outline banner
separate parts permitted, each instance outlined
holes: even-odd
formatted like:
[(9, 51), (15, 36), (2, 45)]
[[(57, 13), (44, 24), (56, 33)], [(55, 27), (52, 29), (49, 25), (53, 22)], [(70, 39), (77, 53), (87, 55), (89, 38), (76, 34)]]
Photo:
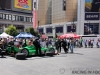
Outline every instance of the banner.
[(99, 13), (85, 13), (85, 20), (99, 20)]
[(33, 0), (33, 10), (38, 10), (38, 0)]
[(100, 0), (85, 0), (85, 20), (100, 20)]
[(32, 10), (32, 0), (14, 0), (14, 7), (16, 8), (28, 10)]
[(66, 0), (63, 0), (63, 10), (66, 10)]
[(39, 28), (37, 26), (37, 14), (38, 4), (38, 0), (33, 0), (33, 28), (35, 29)]
[(100, 0), (85, 0), (85, 12), (100, 12)]

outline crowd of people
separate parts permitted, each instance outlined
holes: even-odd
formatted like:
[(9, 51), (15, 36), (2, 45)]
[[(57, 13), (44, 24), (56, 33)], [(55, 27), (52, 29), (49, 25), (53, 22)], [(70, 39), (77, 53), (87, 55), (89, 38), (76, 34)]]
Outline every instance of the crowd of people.
[[(63, 47), (64, 52), (67, 53), (69, 52), (69, 49), (71, 53), (75, 52), (73, 50), (73, 48), (77, 47), (81, 48), (82, 47), (87, 47), (91, 48), (89, 47), (93, 48), (94, 44), (94, 40), (90, 40), (89, 38), (89, 40), (85, 40), (81, 38), (77, 39), (71, 37), (69, 38), (65, 38), (63, 39), (57, 38), (55, 42), (54, 40), (50, 38), (49, 40), (48, 38), (42, 39), (43, 38), (37, 39), (33, 38), (27, 39), (23, 39), (19, 38), (15, 39), (16, 38), (11, 38), (7, 37), (9, 38), (2, 38), (0, 41), (0, 48), (5, 49), (7, 49), (5, 48), (9, 45), (14, 45), (19, 48), (22, 47), (26, 47), (24, 46), (31, 45), (32, 46), (33, 44), (36, 48), (36, 52), (38, 56), (39, 53), (41, 56), (41, 47), (48, 47), (50, 45), (55, 46), (57, 51), (57, 54), (60, 54)], [(96, 42), (96, 46), (99, 47), (100, 45), (100, 40), (99, 38)]]

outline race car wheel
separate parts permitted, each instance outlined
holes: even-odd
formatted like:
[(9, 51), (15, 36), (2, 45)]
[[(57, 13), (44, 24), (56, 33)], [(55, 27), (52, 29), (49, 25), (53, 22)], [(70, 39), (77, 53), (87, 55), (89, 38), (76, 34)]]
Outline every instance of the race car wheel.
[(25, 53), (25, 54), (27, 57), (29, 53), (27, 49), (23, 49), (21, 52), (21, 53)]
[(26, 54), (24, 53), (17, 53), (15, 56), (16, 59), (21, 60), (25, 60), (26, 58)]
[(50, 48), (49, 51), (54, 54), (55, 54), (55, 52), (54, 48)]

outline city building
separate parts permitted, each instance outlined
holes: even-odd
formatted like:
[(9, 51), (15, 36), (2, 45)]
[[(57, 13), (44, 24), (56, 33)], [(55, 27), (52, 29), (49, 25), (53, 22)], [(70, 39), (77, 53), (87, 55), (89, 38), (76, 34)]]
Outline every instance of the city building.
[[(95, 2), (97, 1), (93, 0), (38, 0), (37, 20), (37, 22), (38, 28), (40, 33), (44, 33), (50, 37), (56, 36), (54, 35), (57, 34), (58, 36), (63, 34), (73, 32), (78, 34), (81, 35), (96, 34), (96, 35), (100, 34), (100, 7), (96, 7)], [(31, 27), (33, 26), (33, 22), (32, 19), (34, 15), (32, 13), (32, 6), (33, 0), (0, 0), (0, 33), (1, 33), (10, 25), (15, 25), (19, 32), (20, 31), (24, 31), (26, 28)], [(98, 1), (99, 3), (99, 0)]]
[(37, 17), (38, 25), (42, 25), (51, 24), (53, 23), (51, 22), (52, 18), (49, 16), (52, 16), (52, 5), (51, 1), (53, 0), (39, 0), (38, 3)]
[(42, 32), (46, 33), (46, 35), (51, 36), (49, 37), (54, 36), (55, 36), (55, 32), (58, 36), (66, 33), (68, 33), (73, 32), (78, 34), (81, 35), (100, 35), (100, 5), (98, 4), (97, 6), (95, 2), (99, 3), (100, 2), (99, 0), (98, 1), (94, 0), (50, 0), (51, 4), (52, 2), (51, 6), (52, 6), (50, 10), (52, 9), (52, 11), (50, 13), (52, 14), (51, 18), (51, 22), (50, 24), (44, 23), (44, 26), (43, 24), (40, 26), (38, 27), (40, 28), (39, 31)]
[(2, 33), (9, 25), (13, 25), (16, 26), (17, 30), (20, 31), (24, 31), (24, 29), (29, 27), (32, 26), (32, 16), (33, 18), (32, 13), (32, 0), (24, 1), (26, 0), (21, 1), (23, 0), (0, 0), (0, 33)]
[(39, 4), (37, 12), (37, 15), (38, 19), (37, 19), (39, 27), (39, 32), (42, 33), (46, 33), (46, 35), (51, 36), (49, 37), (55, 36), (55, 32), (58, 36), (59, 35), (69, 32), (76, 32), (77, 14), (78, 0), (39, 0)]
[(100, 2), (100, 0), (96, 1), (97, 0), (78, 0), (78, 19), (77, 24), (78, 22), (77, 27), (77, 33), (81, 35), (85, 35), (92, 34), (98, 35), (99, 34), (100, 36), (100, 4), (97, 5), (95, 2), (98, 2), (96, 3)]

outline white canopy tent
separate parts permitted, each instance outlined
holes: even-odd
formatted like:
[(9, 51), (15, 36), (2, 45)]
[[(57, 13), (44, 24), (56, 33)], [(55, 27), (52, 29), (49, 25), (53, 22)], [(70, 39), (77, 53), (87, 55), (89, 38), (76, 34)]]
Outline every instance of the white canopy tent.
[(11, 36), (8, 34), (4, 32), (1, 34), (0, 33), (0, 38), (9, 38), (7, 37), (12, 38), (14, 37), (12, 36)]

